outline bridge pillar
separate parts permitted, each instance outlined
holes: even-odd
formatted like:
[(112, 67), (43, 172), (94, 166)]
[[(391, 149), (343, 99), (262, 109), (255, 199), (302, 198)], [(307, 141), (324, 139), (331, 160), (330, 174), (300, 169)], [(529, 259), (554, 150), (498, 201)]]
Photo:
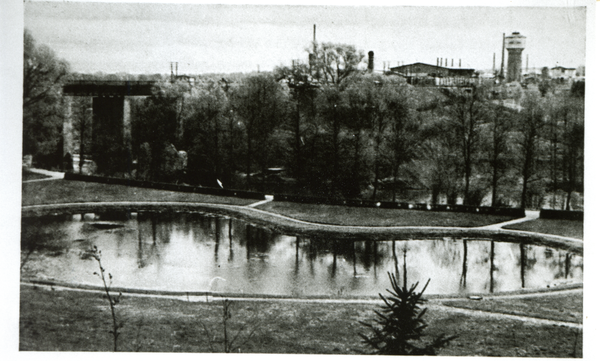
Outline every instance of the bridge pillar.
[(132, 131), (131, 122), (131, 98), (126, 96), (123, 99), (123, 144), (126, 155), (126, 169), (127, 173), (131, 174), (132, 156), (132, 138), (131, 129)]
[[(64, 96), (65, 107), (64, 108), (64, 114), (62, 128), (62, 136), (63, 140), (62, 147), (62, 153), (61, 155), (63, 159), (68, 153), (72, 157), (74, 153), (73, 140), (73, 112), (72, 108), (73, 98), (72, 96)], [(67, 171), (71, 171), (74, 169), (64, 169)]]
[(93, 98), (92, 155), (97, 167), (98, 172), (107, 174), (122, 173), (129, 173), (131, 169), (131, 133), (130, 110), (130, 100), (123, 96), (101, 96)]

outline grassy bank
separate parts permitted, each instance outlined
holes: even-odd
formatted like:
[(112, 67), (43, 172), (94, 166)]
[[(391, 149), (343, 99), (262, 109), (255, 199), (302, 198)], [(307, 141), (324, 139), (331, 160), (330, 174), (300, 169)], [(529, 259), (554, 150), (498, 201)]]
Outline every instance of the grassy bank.
[(503, 222), (511, 219), (510, 217), (456, 212), (439, 212), (412, 210), (351, 207), (295, 203), (289, 202), (270, 202), (256, 208), (297, 219), (310, 222), (340, 225), (373, 226), (437, 226), (460, 227), (476, 227)]
[(519, 230), (549, 234), (581, 239), (583, 239), (583, 221), (563, 220), (537, 219), (536, 220), (510, 225), (502, 228), (508, 229)]
[(246, 205), (256, 202), (252, 200), (233, 197), (226, 197), (191, 193), (168, 191), (119, 185), (112, 185), (99, 183), (67, 180), (54, 180), (30, 183), (23, 183), (22, 194), (22, 206), (33, 205), (78, 202), (100, 202), (123, 201), (145, 201), (198, 202), (240, 205)]
[[(307, 204), (287, 202), (270, 202), (256, 208), (306, 221), (318, 223), (352, 226), (438, 226), (475, 227), (507, 221), (511, 217), (453, 212), (438, 212), (392, 209), (384, 209)], [(22, 201), (23, 206), (31, 205), (79, 202), (143, 201), (171, 201), (215, 203), (237, 205), (246, 205), (256, 202), (251, 200), (229, 197), (159, 190), (88, 182), (65, 180), (48, 181), (23, 184)]]
[(449, 306), (475, 310), (479, 310), (516, 315), (548, 319), (560, 321), (579, 323), (583, 323), (583, 291), (578, 291), (577, 293), (559, 294), (548, 296), (539, 296), (512, 298), (508, 298), (484, 299), (480, 301), (475, 301), (459, 299), (450, 301), (446, 301), (442, 304)]
[[(365, 350), (357, 333), (365, 330), (358, 322), (373, 319), (375, 305), (363, 304), (329, 304), (272, 302), (233, 302), (228, 328), (230, 340), (243, 327), (234, 349), (246, 353), (354, 354)], [(112, 340), (109, 332), (111, 319), (107, 301), (98, 293), (50, 290), (22, 285), (20, 301), (20, 350), (111, 351)], [(222, 303), (194, 303), (169, 299), (124, 297), (117, 307), (118, 317), (125, 322), (119, 340), (119, 350), (150, 352), (211, 352), (222, 352)], [(501, 356), (569, 357), (575, 349), (576, 357), (581, 357), (581, 337), (576, 330), (557, 326), (542, 326), (529, 324), (514, 320), (502, 320), (464, 315), (431, 308), (426, 315), (430, 334), (458, 334), (459, 338), (442, 350), (441, 355), (454, 356), (468, 355)], [(248, 338), (255, 325), (255, 332)]]

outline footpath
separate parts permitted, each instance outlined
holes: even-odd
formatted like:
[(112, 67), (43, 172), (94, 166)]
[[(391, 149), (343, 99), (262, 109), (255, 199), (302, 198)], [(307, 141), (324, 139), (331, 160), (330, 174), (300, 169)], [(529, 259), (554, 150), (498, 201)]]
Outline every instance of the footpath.
[(23, 181), (23, 183), (27, 183), (52, 180), (63, 179), (65, 174), (61, 172), (57, 172), (45, 170), (43, 169), (30, 168), (27, 170), (33, 173), (34, 173), (47, 176), (47, 178), (43, 178), (30, 180)]

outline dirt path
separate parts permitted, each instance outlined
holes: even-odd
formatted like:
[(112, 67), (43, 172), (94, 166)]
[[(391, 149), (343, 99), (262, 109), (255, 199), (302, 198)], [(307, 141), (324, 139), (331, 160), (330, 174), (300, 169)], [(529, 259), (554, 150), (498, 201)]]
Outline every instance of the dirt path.
[(64, 173), (59, 172), (55, 172), (42, 169), (31, 168), (27, 170), (33, 173), (44, 175), (49, 177), (45, 178), (29, 180), (23, 181), (23, 183), (27, 183), (43, 181), (55, 180), (60, 179), (64, 179)]

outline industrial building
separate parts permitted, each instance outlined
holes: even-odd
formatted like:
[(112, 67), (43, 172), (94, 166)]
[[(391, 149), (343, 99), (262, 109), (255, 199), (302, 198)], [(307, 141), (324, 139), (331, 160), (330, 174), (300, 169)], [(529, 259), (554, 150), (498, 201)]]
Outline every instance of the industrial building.
[(425, 86), (466, 86), (480, 83), (480, 79), (476, 77), (475, 69), (465, 68), (450, 68), (418, 62), (416, 63), (389, 68), (391, 72), (402, 76), (406, 78), (409, 84)]
[(418, 62), (416, 63), (394, 67), (393, 66), (390, 70), (394, 72), (408, 76), (425, 77), (429, 76), (432, 77), (464, 77), (468, 78), (473, 77), (475, 73), (475, 69), (461, 68), (449, 68)]

